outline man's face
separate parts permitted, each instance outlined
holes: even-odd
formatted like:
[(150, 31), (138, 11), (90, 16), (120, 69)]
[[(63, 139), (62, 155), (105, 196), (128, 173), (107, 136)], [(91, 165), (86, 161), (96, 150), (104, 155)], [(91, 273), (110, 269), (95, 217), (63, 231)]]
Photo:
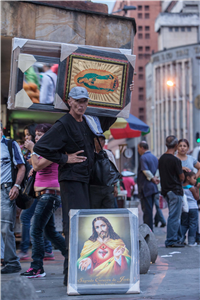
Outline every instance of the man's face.
[(0, 130), (0, 138), (2, 138), (3, 134), (3, 130), (1, 128)]
[(96, 231), (99, 237), (101, 237), (103, 239), (108, 236), (108, 228), (105, 222), (101, 220), (97, 220), (94, 225)]
[(76, 100), (71, 97), (70, 97), (68, 101), (68, 103), (70, 107), (70, 111), (74, 114), (79, 116), (84, 114), (86, 110), (88, 104), (88, 100), (87, 98), (83, 98)]
[(144, 152), (144, 148), (143, 148), (138, 145), (138, 151), (139, 155), (143, 155), (145, 151)]

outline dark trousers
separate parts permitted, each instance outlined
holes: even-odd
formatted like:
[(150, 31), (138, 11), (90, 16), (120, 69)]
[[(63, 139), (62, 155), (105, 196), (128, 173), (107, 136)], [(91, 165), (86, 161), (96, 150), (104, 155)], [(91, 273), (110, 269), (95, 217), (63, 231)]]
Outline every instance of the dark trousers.
[(188, 244), (194, 244), (196, 240), (196, 234), (198, 223), (198, 209), (189, 209), (189, 211), (188, 213), (184, 212), (182, 212), (181, 219), (181, 231), (183, 236), (182, 237), (182, 242), (184, 242), (186, 233), (188, 230)]
[(141, 202), (142, 212), (143, 210), (143, 219), (144, 223), (148, 225), (151, 229), (153, 232), (153, 212), (154, 198), (154, 194), (147, 197), (144, 197), (143, 193), (140, 198)]
[(57, 209), (60, 205), (60, 196), (55, 195), (51, 194), (44, 194), (38, 198), (38, 200), (33, 217), (33, 221), (31, 229), (32, 245), (32, 257), (33, 261), (30, 266), (35, 269), (40, 269), (43, 265), (44, 252), (45, 250), (44, 245), (43, 230), (46, 236), (61, 252), (64, 257), (67, 257), (68, 253), (66, 247), (65, 240), (60, 233), (56, 231), (54, 220), (54, 216), (53, 214)]
[(106, 208), (104, 209), (111, 208), (115, 208), (115, 198), (113, 194), (114, 190), (114, 187), (112, 186), (102, 186), (90, 185), (90, 194), (91, 204), (91, 208), (96, 209), (101, 209)]
[[(60, 184), (61, 198), (62, 202), (63, 224), (63, 228), (67, 249), (68, 252), (69, 242), (69, 213), (70, 209), (89, 209), (90, 207), (89, 188), (89, 184), (81, 182), (71, 181), (61, 181)], [(64, 264), (64, 271), (66, 275), (68, 268), (68, 256), (66, 256)]]

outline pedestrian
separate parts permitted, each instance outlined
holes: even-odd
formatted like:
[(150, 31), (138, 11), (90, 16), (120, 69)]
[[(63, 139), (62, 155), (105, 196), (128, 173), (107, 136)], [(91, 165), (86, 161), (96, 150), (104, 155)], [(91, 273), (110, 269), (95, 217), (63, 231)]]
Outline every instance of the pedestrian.
[[(76, 86), (70, 90), (68, 102), (69, 113), (67, 113), (55, 123), (52, 127), (35, 145), (34, 150), (36, 153), (49, 160), (59, 164), (59, 179), (61, 195), (63, 216), (63, 227), (67, 248), (68, 251), (69, 233), (69, 223), (68, 214), (70, 209), (90, 209), (89, 186), (90, 176), (94, 162), (94, 139), (96, 135), (101, 135), (106, 130), (115, 122), (116, 118), (94, 117), (95, 118), (84, 116), (88, 103), (89, 97), (87, 90), (85, 88)], [(65, 275), (64, 280), (64, 284), (67, 285), (68, 259), (66, 256), (64, 270)], [(98, 132), (94, 129), (97, 128)]]
[[(90, 185), (90, 190), (91, 208), (96, 209), (116, 208), (115, 207), (115, 196), (116, 198), (118, 194), (117, 183), (118, 180), (111, 186)], [(96, 137), (95, 140), (95, 149), (98, 154), (103, 148), (105, 144), (105, 137), (106, 136), (102, 135), (98, 137), (99, 143)], [(118, 169), (115, 160), (114, 156), (111, 151), (105, 149), (106, 152), (110, 161), (115, 165), (116, 169)], [(100, 142), (101, 146), (100, 148), (99, 142)]]
[[(15, 273), (21, 270), (19, 259), (16, 253), (16, 245), (14, 231), (15, 224), (16, 218), (16, 205), (15, 200), (19, 194), (20, 186), (23, 180), (25, 173), (24, 159), (19, 146), (16, 141), (12, 141), (12, 148), (13, 158), (12, 156), (13, 163), (11, 160), (10, 153), (8, 148), (11, 142), (7, 138), (3, 137), (3, 130), (1, 125), (0, 133), (1, 135), (1, 199), (1, 234), (3, 239), (4, 245), (4, 259), (5, 267), (1, 269), (1, 274)], [(13, 182), (14, 176), (13, 172), (12, 163), (15, 165), (17, 172), (15, 182)]]
[[(135, 188), (135, 183), (133, 178), (131, 177), (130, 177), (126, 176), (128, 177), (123, 177), (122, 181), (124, 185), (124, 187), (127, 192), (127, 200), (130, 201), (131, 201), (131, 196), (132, 198)], [(130, 171), (129, 168), (127, 171)], [(127, 170), (123, 170), (125, 171)]]
[(137, 179), (139, 195), (141, 203), (141, 205), (143, 213), (143, 219), (144, 223), (148, 225), (151, 229), (153, 232), (153, 214), (154, 196), (159, 193), (158, 192), (157, 184), (159, 183), (159, 179), (155, 176), (158, 169), (158, 159), (149, 151), (149, 147), (146, 141), (141, 141), (138, 145), (138, 152), (141, 157), (140, 156), (139, 162)]
[(185, 236), (188, 230), (188, 246), (197, 246), (196, 239), (196, 235), (198, 223), (198, 209), (197, 200), (199, 200), (199, 191), (198, 187), (195, 186), (197, 181), (196, 180), (196, 176), (194, 172), (190, 171), (188, 172), (184, 171), (185, 179), (183, 183), (184, 194), (186, 195), (188, 203), (189, 208), (189, 212), (182, 212), (181, 219), (182, 244), (185, 240)]
[[(196, 178), (197, 180), (200, 176), (200, 163), (197, 159), (192, 156), (187, 154), (187, 153), (189, 149), (189, 143), (187, 139), (180, 139), (178, 142), (177, 156), (181, 161), (182, 165), (182, 169), (186, 171), (194, 171), (196, 174)], [(199, 225), (197, 228), (196, 238), (196, 242), (199, 244), (200, 244), (200, 240)], [(198, 216), (199, 218), (199, 215)]]
[(40, 91), (40, 103), (45, 104), (53, 104), (54, 100), (55, 93), (56, 89), (57, 77), (56, 73), (54, 73), (51, 69), (51, 64), (46, 63), (43, 67), (44, 72), (42, 75), (42, 81)]
[[(35, 208), (37, 204), (37, 199), (35, 199), (33, 203), (28, 209), (24, 210), (22, 210), (20, 215), (20, 219), (22, 226), (22, 234), (20, 246), (20, 251), (18, 254), (20, 260), (25, 260), (30, 259), (28, 252), (30, 244), (30, 234), (31, 220), (34, 214)], [(35, 129), (37, 125), (38, 124), (30, 124), (24, 127), (24, 133), (25, 141), (31, 141), (35, 144)], [(52, 247), (51, 242), (44, 237), (45, 249), (45, 260), (53, 260), (55, 259), (54, 255), (52, 251)], [(24, 153), (24, 157), (31, 165), (31, 153), (27, 148), (23, 146), (22, 153), (23, 155)]]
[[(32, 246), (32, 258), (33, 260), (29, 269), (25, 272), (21, 273), (21, 275), (30, 278), (44, 277), (46, 274), (43, 268), (43, 262), (45, 251), (44, 245), (43, 232), (44, 232), (46, 237), (52, 242), (53, 242), (57, 249), (59, 249), (64, 257), (68, 255), (66, 247), (65, 240), (60, 233), (57, 232), (55, 228), (54, 217), (54, 213), (59, 207), (61, 202), (60, 195), (60, 188), (58, 180), (58, 164), (57, 164), (38, 156), (33, 150), (34, 144), (33, 142), (27, 140), (25, 143), (25, 147), (28, 148), (31, 153), (31, 162), (33, 166), (34, 171), (36, 171), (36, 175), (34, 184), (34, 188), (37, 199), (37, 202), (33, 218), (31, 230)], [(40, 124), (35, 128), (36, 135), (35, 139), (37, 143), (44, 134), (51, 128), (51, 124)]]
[(161, 184), (161, 193), (166, 199), (168, 203), (169, 213), (167, 224), (167, 237), (165, 243), (165, 247), (185, 247), (181, 242), (181, 235), (182, 237), (180, 226), (180, 220), (182, 207), (183, 193), (182, 183), (184, 179), (184, 176), (180, 159), (175, 156), (174, 155), (177, 149), (178, 145), (178, 141), (176, 137), (171, 135), (166, 138), (167, 151), (160, 157), (159, 162), (159, 169)]

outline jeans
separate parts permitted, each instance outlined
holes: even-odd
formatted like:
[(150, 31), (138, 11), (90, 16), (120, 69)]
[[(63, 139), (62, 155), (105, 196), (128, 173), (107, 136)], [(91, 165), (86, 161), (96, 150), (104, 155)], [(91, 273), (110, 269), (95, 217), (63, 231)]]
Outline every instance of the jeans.
[[(37, 203), (38, 200), (36, 198), (30, 208), (26, 209), (27, 210), (22, 210), (20, 217), (20, 218), (22, 225), (22, 239), (20, 247), (22, 252), (27, 253), (28, 250), (30, 245), (30, 236), (31, 218), (33, 217)], [(52, 247), (51, 242), (44, 237), (45, 251), (46, 252), (51, 253), (52, 251)]]
[(159, 206), (159, 196), (160, 194), (158, 193), (154, 195), (154, 201), (156, 208), (156, 214), (154, 220), (155, 218), (155, 224), (158, 224), (156, 223), (161, 222), (163, 225), (166, 224), (166, 221), (163, 215), (162, 211)]
[(60, 201), (60, 196), (51, 194), (44, 194), (38, 198), (38, 201), (36, 206), (31, 229), (32, 245), (32, 257), (33, 261), (30, 266), (35, 269), (40, 269), (43, 265), (44, 251), (44, 247), (43, 230), (46, 236), (61, 252), (64, 257), (66, 257), (68, 253), (67, 252), (65, 240), (61, 234), (56, 231), (54, 220), (54, 215), (53, 213), (57, 210), (60, 205), (61, 199)]
[(16, 216), (16, 205), (15, 200), (11, 201), (9, 197), (9, 193), (11, 189), (11, 182), (8, 187), (3, 186), (2, 184), (1, 191), (1, 234), (5, 245), (4, 252), (4, 258), (5, 264), (14, 267), (19, 267), (20, 265), (19, 259), (17, 255), (16, 254), (16, 245), (14, 231)]
[(185, 235), (188, 230), (188, 244), (194, 244), (196, 240), (196, 234), (198, 223), (198, 209), (189, 209), (189, 211), (188, 213), (184, 212), (182, 212), (181, 219), (181, 231), (183, 236), (182, 237), (182, 241), (183, 243), (185, 239)]
[(4, 259), (4, 250), (5, 248), (4, 241), (1, 233), (1, 259)]
[(153, 210), (154, 198), (154, 194), (147, 197), (144, 197), (143, 192), (142, 195), (140, 199), (141, 201), (141, 205), (143, 213), (143, 219), (144, 223), (148, 225), (151, 229), (153, 232)]
[(180, 220), (182, 208), (182, 200), (183, 196), (177, 195), (172, 192), (173, 191), (168, 191), (166, 199), (168, 203), (169, 213), (169, 214), (167, 222), (167, 238), (165, 242), (165, 246), (173, 245), (175, 243), (181, 242), (182, 234), (181, 235)]

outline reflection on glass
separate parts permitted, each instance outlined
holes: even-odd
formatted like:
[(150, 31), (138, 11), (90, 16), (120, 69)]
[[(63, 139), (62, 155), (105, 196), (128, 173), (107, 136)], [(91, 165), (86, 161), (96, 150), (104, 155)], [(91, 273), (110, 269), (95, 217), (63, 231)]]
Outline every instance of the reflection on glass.
[(24, 74), (24, 76), (23, 87), (26, 92), (32, 101), (33, 103), (52, 104), (53, 104), (56, 88), (57, 76), (59, 64), (39, 63), (37, 62), (27, 70)]

